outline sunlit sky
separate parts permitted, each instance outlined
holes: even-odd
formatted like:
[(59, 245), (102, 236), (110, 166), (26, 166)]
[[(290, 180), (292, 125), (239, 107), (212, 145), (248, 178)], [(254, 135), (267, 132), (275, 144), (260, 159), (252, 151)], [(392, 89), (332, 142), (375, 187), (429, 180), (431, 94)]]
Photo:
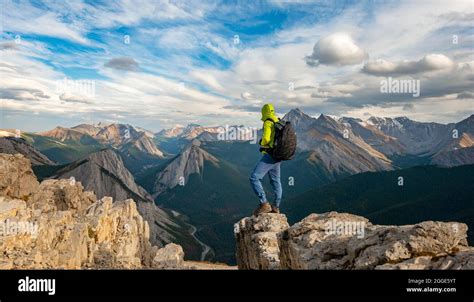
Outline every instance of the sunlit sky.
[[(81, 123), (112, 122), (127, 123), (156, 131), (178, 124), (198, 123), (204, 125), (241, 124), (258, 126), (260, 107), (270, 101), (280, 116), (296, 106), (311, 115), (325, 114), (366, 118), (372, 116), (406, 116), (418, 121), (456, 122), (474, 113), (474, 1), (259, 1), (124, 1), (17, 1), (1, 0), (0, 78), (1, 128), (16, 128), (28, 131), (42, 131), (58, 126), (71, 126)], [(420, 96), (416, 98), (409, 94), (380, 94), (380, 81), (388, 78), (420, 80)]]

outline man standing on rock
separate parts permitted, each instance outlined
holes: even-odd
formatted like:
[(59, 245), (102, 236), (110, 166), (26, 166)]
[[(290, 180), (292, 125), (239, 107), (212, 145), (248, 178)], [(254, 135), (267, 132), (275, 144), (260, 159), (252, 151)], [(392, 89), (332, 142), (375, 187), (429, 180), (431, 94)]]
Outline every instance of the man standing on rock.
[[(262, 108), (263, 134), (260, 143), (260, 151), (264, 154), (255, 167), (250, 177), (250, 183), (254, 192), (258, 196), (260, 203), (259, 207), (255, 210), (254, 215), (257, 216), (263, 213), (280, 213), (280, 207), (281, 197), (283, 192), (281, 187), (280, 172), (281, 161), (292, 159), (295, 154), (296, 148), (296, 134), (290, 122), (285, 122), (279, 119), (275, 114), (275, 110), (272, 104), (265, 104)], [(262, 186), (262, 179), (267, 173), (270, 178), (270, 183), (275, 194), (275, 204), (270, 206)]]
[[(250, 182), (255, 193), (258, 197), (260, 201), (259, 207), (255, 210), (254, 215), (258, 215), (264, 213), (280, 213), (279, 207), (282, 199), (282, 187), (280, 177), (280, 171), (281, 161), (285, 160), (289, 160), (293, 158), (296, 150), (297, 140), (295, 130), (290, 122), (281, 120), (275, 115), (273, 104), (265, 104), (261, 109), (263, 125), (263, 134), (260, 143), (260, 151), (264, 154), (255, 167), (250, 177)], [(270, 178), (270, 182), (275, 195), (274, 206), (270, 205), (266, 197), (261, 181), (268, 172)]]
[[(282, 196), (282, 187), (280, 177), (280, 172), (281, 160), (275, 160), (270, 154), (274, 146), (275, 138), (275, 124), (280, 120), (275, 114), (273, 104), (265, 104), (261, 109), (263, 125), (263, 133), (262, 138), (260, 141), (260, 151), (264, 154), (263, 156), (256, 165), (250, 177), (250, 182), (254, 192), (258, 197), (260, 201), (259, 207), (255, 210), (254, 215), (258, 216), (259, 214), (272, 212), (275, 213), (279, 213), (279, 208)], [(272, 207), (268, 201), (264, 190), (261, 181), (268, 172), (270, 178), (270, 182), (275, 195), (275, 203)]]

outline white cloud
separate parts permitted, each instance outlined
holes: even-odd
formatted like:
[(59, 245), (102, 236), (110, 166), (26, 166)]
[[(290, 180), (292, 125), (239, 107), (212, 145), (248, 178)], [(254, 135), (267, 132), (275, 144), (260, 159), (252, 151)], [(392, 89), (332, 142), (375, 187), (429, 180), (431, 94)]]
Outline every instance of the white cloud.
[(422, 73), (427, 72), (441, 70), (448, 70), (454, 67), (455, 65), (451, 59), (442, 54), (429, 54), (417, 61), (411, 61), (391, 62), (386, 60), (380, 59), (366, 63), (362, 69), (362, 71), (368, 74), (385, 76), (383, 75), (401, 75)]
[(3, 30), (12, 32), (16, 34), (34, 34), (60, 38), (83, 44), (92, 44), (84, 35), (92, 28), (108, 28), (121, 25), (134, 26), (145, 20), (159, 21), (168, 20), (197, 20), (205, 15), (214, 5), (188, 2), (182, 3), (163, 0), (137, 0), (133, 1), (125, 0), (114, 1), (112, 6), (94, 5), (79, 1), (44, 1), (44, 10), (22, 1), (2, 0), (2, 22)]
[(193, 77), (202, 83), (203, 83), (209, 87), (218, 91), (223, 91), (224, 89), (218, 81), (214, 76), (208, 73), (201, 71), (196, 70), (196, 71), (191, 72), (191, 76)]
[(2, 20), (3, 30), (12, 32), (21, 36), (21, 34), (34, 34), (61, 38), (83, 44), (88, 44), (89, 42), (84, 36), (84, 29), (76, 24), (63, 22), (58, 14), (51, 12), (46, 12), (27, 4), (24, 2), (14, 2), (6, 0), (2, 2)]
[[(256, 125), (255, 112), (266, 102), (273, 102), (281, 114), (293, 107), (299, 107), (312, 113), (320, 112), (342, 114), (361, 112), (397, 114), (400, 109), (412, 107), (420, 117), (443, 119), (452, 118), (457, 110), (464, 112), (472, 98), (472, 65), (466, 62), (472, 60), (472, 35), (466, 32), (473, 5), (462, 1), (425, 3), (427, 2), (379, 3), (367, 13), (365, 5), (354, 5), (336, 17), (320, 23), (307, 23), (303, 19), (295, 25), (261, 37), (256, 35), (247, 40), (241, 36), (241, 44), (233, 45), (233, 33), (202, 17), (218, 8), (214, 5), (195, 2), (117, 1), (112, 8), (97, 4), (93, 6), (79, 1), (68, 2), (44, 1), (50, 10), (48, 14), (19, 2), (6, 2), (4, 29), (14, 32), (28, 32), (59, 37), (80, 43), (88, 43), (85, 37), (91, 28), (104, 28), (121, 25), (130, 26), (132, 43), (125, 46), (121, 38), (109, 33), (103, 35), (104, 41), (98, 52), (79, 52), (73, 56), (61, 53), (48, 54), (48, 49), (22, 45), (20, 50), (10, 44), (5, 44), (0, 62), (3, 83), (8, 90), (1, 95), (19, 95), (5, 100), (5, 108), (35, 112), (56, 112), (59, 120), (63, 114), (86, 114), (91, 117), (101, 114), (125, 118), (149, 119), (151, 123), (187, 123), (191, 121), (216, 124), (220, 122), (231, 123), (237, 119), (242, 123)], [(78, 67), (91, 68), (105, 76), (106, 80), (97, 80), (96, 97), (88, 103), (67, 95), (57, 94), (54, 89), (55, 80), (64, 78), (63, 74), (46, 65), (29, 58), (32, 54), (38, 58), (49, 60), (62, 67)], [(407, 100), (397, 96), (381, 96), (379, 92), (379, 79), (373, 75), (388, 75), (391, 72), (421, 79), (422, 96), (417, 100)], [(111, 58), (127, 57), (140, 62), (140, 72), (135, 68), (125, 68), (127, 72), (102, 67)], [(195, 62), (198, 55), (210, 52), (231, 63), (225, 67), (206, 67), (210, 62)], [(367, 54), (385, 61), (368, 62), (365, 66), (371, 76), (360, 72), (361, 65)], [(167, 20), (165, 27), (140, 26), (141, 21)], [(460, 31), (460, 44), (451, 44), (452, 31)], [(155, 45), (170, 52), (157, 55)], [(234, 16), (237, 20), (249, 7), (244, 7)], [(449, 111), (436, 110), (438, 104), (443, 104), (442, 108), (453, 106)], [(309, 64), (319, 64), (317, 69), (309, 67), (304, 57), (309, 57)], [(205, 85), (203, 90), (193, 87), (197, 83)], [(170, 20), (180, 20), (174, 26)], [(40, 98), (42, 94), (51, 98)], [(436, 52), (444, 55), (429, 54)]]
[(361, 63), (364, 59), (368, 57), (367, 53), (355, 43), (351, 36), (345, 33), (334, 33), (319, 40), (314, 46), (313, 53), (305, 58), (308, 65), (311, 66), (317, 66), (321, 64), (330, 65), (351, 65)]

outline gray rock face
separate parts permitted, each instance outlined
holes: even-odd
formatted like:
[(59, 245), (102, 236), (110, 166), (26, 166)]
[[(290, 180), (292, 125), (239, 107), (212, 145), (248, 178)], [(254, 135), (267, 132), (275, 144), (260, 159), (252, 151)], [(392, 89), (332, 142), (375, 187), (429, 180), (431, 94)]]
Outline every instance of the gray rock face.
[(239, 269), (280, 269), (279, 250), (277, 234), (289, 227), (286, 216), (277, 214), (263, 214), (256, 217), (254, 216), (245, 218), (236, 223), (234, 230), (237, 244), (237, 261)]
[(413, 121), (405, 117), (389, 118), (372, 117), (367, 120), (368, 125), (372, 125), (385, 134), (398, 140), (404, 148), (404, 153), (419, 155), (429, 155), (436, 151), (435, 147), (439, 145), (443, 145), (448, 138), (449, 140), (449, 132), (453, 127), (452, 123), (448, 125), (435, 123), (426, 123)]
[[(236, 238), (238, 264), (240, 269), (264, 269), (269, 267), (285, 269), (402, 269), (472, 269), (474, 262), (474, 248), (467, 245), (467, 227), (464, 223), (426, 221), (414, 225), (394, 226), (373, 225), (366, 218), (346, 213), (329, 212), (322, 214), (312, 214), (289, 228), (285, 216), (281, 214), (267, 214), (257, 217), (245, 218), (238, 223)], [(263, 233), (272, 240), (259, 240)], [(276, 246), (273, 238), (277, 237)]]
[[(382, 118), (372, 117), (363, 123), (363, 127), (353, 127), (353, 130), (373, 146), (385, 154), (391, 154), (385, 152), (387, 146), (392, 145), (392, 139), (396, 139), (401, 149), (397, 147), (394, 151), (398, 154), (408, 154), (422, 156), (429, 156), (431, 164), (449, 167), (473, 163), (472, 151), (474, 143), (474, 115), (472, 115), (457, 123), (444, 124), (421, 122), (413, 121), (405, 117), (391, 118)], [(383, 133), (388, 139), (381, 140), (374, 135), (368, 138), (365, 133), (367, 130)], [(375, 141), (370, 139), (375, 138)]]
[(18, 153), (23, 155), (30, 160), (32, 165), (52, 165), (56, 164), (52, 161), (50, 159), (24, 140), (20, 138), (8, 137), (0, 137), (0, 153), (13, 154), (18, 154)]
[(98, 152), (93, 153), (83, 160), (79, 160), (70, 164), (58, 171), (54, 178), (74, 178), (82, 183), (87, 190), (92, 190), (100, 198), (104, 196), (110, 196), (116, 199), (124, 199), (138, 196), (131, 196), (133, 193), (146, 200), (152, 200), (150, 195), (142, 188), (136, 184), (133, 175), (128, 171), (119, 155), (114, 151), (110, 149), (106, 149)]
[(359, 136), (366, 142), (375, 149), (379, 151), (388, 156), (396, 154), (404, 154), (405, 148), (399, 141), (399, 140), (386, 134), (375, 126), (369, 123), (363, 121), (359, 119), (347, 117), (343, 117), (339, 119), (339, 122), (343, 123), (346, 127), (351, 129), (354, 134)]
[(283, 120), (289, 121), (294, 125), (298, 138), (298, 149), (304, 151), (309, 151), (309, 155), (308, 160), (322, 167), (330, 173), (336, 175), (341, 172), (353, 174), (370, 171), (381, 171), (393, 169), (391, 161), (385, 155), (373, 148), (368, 144), (359, 136), (353, 133), (352, 129), (328, 116), (322, 114), (316, 119), (305, 114), (300, 109), (293, 109), (284, 116)]
[(132, 147), (144, 153), (150, 154), (159, 157), (164, 157), (164, 155), (162, 151), (158, 149), (156, 145), (153, 141), (146, 133), (142, 132), (143, 133), (138, 134), (136, 138), (132, 139), (131, 139), (124, 144), (119, 147), (120, 150), (127, 152)]
[(217, 166), (219, 162), (219, 160), (201, 148), (200, 147), (200, 140), (195, 139), (182, 151), (183, 152), (167, 165), (156, 177), (153, 192), (153, 196), (157, 196), (168, 189), (174, 188), (176, 186), (182, 181), (187, 182), (191, 174), (201, 174), (204, 166), (205, 160)]

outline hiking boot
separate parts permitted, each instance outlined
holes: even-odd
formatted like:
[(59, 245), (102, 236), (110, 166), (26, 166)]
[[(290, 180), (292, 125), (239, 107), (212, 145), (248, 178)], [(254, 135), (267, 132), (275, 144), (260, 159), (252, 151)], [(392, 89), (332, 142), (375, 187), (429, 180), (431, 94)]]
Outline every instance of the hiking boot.
[(279, 207), (275, 206), (270, 207), (272, 208), (272, 209), (271, 213), (275, 213), (280, 214), (280, 210)]
[(264, 202), (266, 203), (261, 203), (259, 207), (254, 211), (254, 215), (257, 216), (264, 213), (270, 213), (272, 210), (272, 208), (268, 202)]

